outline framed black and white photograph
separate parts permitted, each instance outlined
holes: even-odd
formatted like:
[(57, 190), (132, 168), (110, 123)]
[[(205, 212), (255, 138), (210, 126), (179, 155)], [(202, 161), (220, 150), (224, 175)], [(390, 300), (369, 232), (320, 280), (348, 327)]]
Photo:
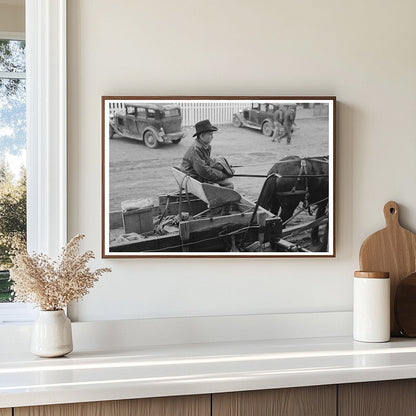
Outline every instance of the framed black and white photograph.
[(102, 256), (108, 258), (133, 257), (335, 257), (335, 97), (129, 97), (104, 96), (102, 100)]

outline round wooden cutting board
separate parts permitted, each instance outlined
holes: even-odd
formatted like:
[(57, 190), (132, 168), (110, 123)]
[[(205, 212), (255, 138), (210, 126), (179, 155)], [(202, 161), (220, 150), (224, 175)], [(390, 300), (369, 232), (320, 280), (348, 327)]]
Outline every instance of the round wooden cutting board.
[(384, 214), (386, 222), (386, 228), (376, 232), (368, 237), (362, 244), (359, 257), (360, 267), (361, 271), (381, 271), (390, 273), (391, 288), (391, 292), (390, 296), (391, 300), (391, 335), (396, 336), (400, 335), (400, 331), (395, 321), (394, 312), (394, 302), (397, 288), (400, 281), (411, 273), (415, 272), (416, 268), (416, 234), (402, 227), (399, 221), (399, 208), (397, 203), (393, 201), (388, 201), (384, 207)]

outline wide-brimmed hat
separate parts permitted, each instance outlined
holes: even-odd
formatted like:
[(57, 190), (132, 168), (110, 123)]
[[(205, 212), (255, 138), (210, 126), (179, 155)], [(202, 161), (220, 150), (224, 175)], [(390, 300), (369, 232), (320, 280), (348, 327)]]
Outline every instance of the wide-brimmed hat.
[(210, 121), (207, 119), (208, 120), (203, 120), (196, 123), (195, 125), (196, 133), (192, 136), (194, 137), (202, 133), (207, 132), (213, 132), (218, 130), (218, 128), (212, 125)]

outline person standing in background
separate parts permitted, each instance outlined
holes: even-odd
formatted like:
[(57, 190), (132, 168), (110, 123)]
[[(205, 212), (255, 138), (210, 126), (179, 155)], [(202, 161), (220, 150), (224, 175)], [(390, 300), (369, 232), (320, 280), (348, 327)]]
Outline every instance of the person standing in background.
[(284, 115), (282, 106), (280, 104), (276, 110), (273, 115), (274, 127), (275, 127), (272, 139), (272, 142), (275, 142), (278, 138), (279, 133), (279, 129), (282, 127), (283, 119)]
[(295, 112), (293, 108), (294, 107), (289, 107), (289, 109), (284, 113), (283, 120), (283, 124), (284, 132), (280, 137), (279, 135), (278, 140), (279, 144), (281, 140), (286, 137), (287, 139), (287, 144), (290, 144), (291, 142), (293, 126), (295, 119)]

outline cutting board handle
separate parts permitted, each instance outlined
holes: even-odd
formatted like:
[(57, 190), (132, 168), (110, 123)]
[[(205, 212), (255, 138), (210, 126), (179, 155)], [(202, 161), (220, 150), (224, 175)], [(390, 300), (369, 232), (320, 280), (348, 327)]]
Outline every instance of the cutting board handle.
[(400, 227), (399, 218), (399, 208), (398, 204), (394, 201), (390, 201), (385, 204), (384, 209), (384, 214), (387, 228), (388, 227)]

